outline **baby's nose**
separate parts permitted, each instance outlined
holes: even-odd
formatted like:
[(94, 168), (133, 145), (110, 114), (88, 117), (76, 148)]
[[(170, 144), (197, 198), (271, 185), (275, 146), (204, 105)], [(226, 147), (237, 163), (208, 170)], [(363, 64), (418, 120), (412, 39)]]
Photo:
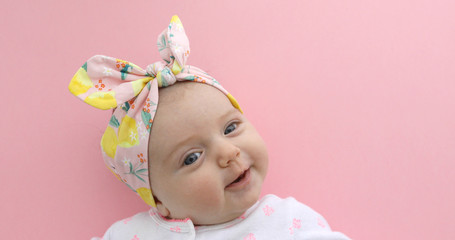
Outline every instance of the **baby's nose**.
[(226, 141), (222, 144), (220, 144), (218, 151), (218, 162), (221, 167), (225, 168), (229, 166), (232, 162), (238, 161), (238, 159), (240, 154), (240, 150), (238, 147), (231, 143)]

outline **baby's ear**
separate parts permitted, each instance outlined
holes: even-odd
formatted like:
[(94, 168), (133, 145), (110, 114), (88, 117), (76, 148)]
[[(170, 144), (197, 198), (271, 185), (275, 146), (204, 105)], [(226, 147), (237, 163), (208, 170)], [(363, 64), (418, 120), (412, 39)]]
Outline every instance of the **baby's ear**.
[(164, 206), (164, 204), (155, 197), (155, 201), (157, 209), (161, 216), (162, 215), (164, 217), (169, 217), (170, 213), (168, 209)]

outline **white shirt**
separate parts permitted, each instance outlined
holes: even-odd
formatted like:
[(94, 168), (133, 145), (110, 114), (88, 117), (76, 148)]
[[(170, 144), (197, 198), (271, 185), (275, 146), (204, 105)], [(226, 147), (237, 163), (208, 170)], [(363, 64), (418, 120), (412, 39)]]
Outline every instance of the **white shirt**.
[[(102, 240), (124, 240), (185, 239), (209, 240), (220, 239), (230, 239), (249, 240), (272, 239), (337, 240), (346, 240), (350, 239), (340, 232), (333, 232), (324, 218), (309, 207), (297, 201), (291, 197), (282, 199), (274, 195), (267, 195), (259, 201), (238, 218), (226, 223), (216, 225), (204, 226), (194, 226), (190, 219), (184, 220), (171, 220), (161, 217), (155, 208), (153, 208), (147, 212), (143, 212), (129, 218), (124, 219), (113, 224), (106, 232)], [(91, 238), (94, 240), (100, 238)]]

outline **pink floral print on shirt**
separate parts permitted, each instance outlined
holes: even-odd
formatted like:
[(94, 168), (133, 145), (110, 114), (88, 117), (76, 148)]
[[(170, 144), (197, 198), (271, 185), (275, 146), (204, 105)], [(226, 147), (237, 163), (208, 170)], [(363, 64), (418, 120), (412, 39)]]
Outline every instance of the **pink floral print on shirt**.
[(126, 224), (133, 219), (131, 218), (133, 217), (130, 217), (123, 220), (124, 225), (125, 224)]
[(244, 240), (256, 240), (256, 239), (253, 233), (249, 233), (245, 238), (244, 236)]
[(264, 213), (266, 216), (270, 216), (274, 211), (275, 210), (268, 205), (267, 205), (262, 209)]
[(318, 225), (324, 228), (326, 227), (326, 225), (322, 219), (320, 218), (318, 218)]
[(293, 221), (292, 226), (288, 229), (290, 230), (290, 234), (293, 235), (294, 233), (294, 229), (300, 229), (301, 227), (301, 220), (299, 219), (294, 218)]
[(174, 227), (171, 227), (170, 230), (175, 232), (179, 232), (177, 233), (181, 232), (181, 230), (178, 226)]

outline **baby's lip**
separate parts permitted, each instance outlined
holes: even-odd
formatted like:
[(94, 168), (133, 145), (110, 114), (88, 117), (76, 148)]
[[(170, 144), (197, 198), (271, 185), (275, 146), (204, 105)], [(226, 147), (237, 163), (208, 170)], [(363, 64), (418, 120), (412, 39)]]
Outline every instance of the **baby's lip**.
[[(248, 168), (247, 168), (239, 173), (236, 178), (235, 178), (231, 181), (230, 182), (225, 188), (227, 188), (234, 184), (235, 184), (236, 179), (237, 180), (241, 180), (240, 181), (244, 179), (246, 174), (248, 170), (250, 170), (249, 166)], [(239, 179), (240, 178), (242, 179)]]

